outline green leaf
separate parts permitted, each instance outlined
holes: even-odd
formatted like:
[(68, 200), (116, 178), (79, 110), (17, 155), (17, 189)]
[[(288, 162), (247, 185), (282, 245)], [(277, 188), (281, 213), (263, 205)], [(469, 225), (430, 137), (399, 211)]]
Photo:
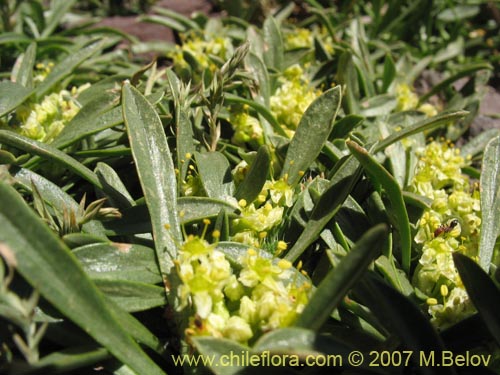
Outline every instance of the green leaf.
[(64, 16), (68, 13), (71, 8), (76, 2), (76, 0), (52, 0), (51, 4), (49, 16), (46, 21), (46, 25), (41, 35), (42, 38), (45, 38), (51, 35), (58, 26)]
[(244, 179), (238, 187), (234, 195), (237, 200), (244, 199), (249, 203), (254, 201), (260, 193), (269, 175), (271, 160), (271, 156), (267, 146), (263, 145), (259, 149), (256, 156), (249, 169)]
[(359, 176), (358, 162), (353, 157), (347, 157), (340, 160), (335, 173), (331, 179), (328, 186), (319, 198), (303, 231), (292, 247), (286, 255), (285, 258), (293, 262), (306, 250), (306, 248), (316, 240), (323, 229), (334, 216), (342, 206), (343, 203), (351, 192)]
[(238, 355), (249, 351), (248, 347), (239, 344), (232, 340), (205, 336), (193, 336), (191, 339), (196, 349), (202, 356), (202, 363), (198, 364), (198, 366), (204, 365), (212, 370), (215, 375), (236, 375), (242, 370), (243, 366), (229, 366), (231, 365), (224, 366), (225, 359), (233, 353)]
[(0, 205), (0, 217), (2, 224), (0, 239), (12, 252), (17, 262), (17, 269), (24, 278), (39, 291), (41, 295), (64, 315), (74, 322), (121, 361), (134, 369), (137, 373), (164, 374), (139, 347), (116, 320), (107, 305), (103, 296), (81, 268), (73, 254), (67, 248), (56, 236), (35, 214), (25, 203), (13, 188), (0, 182), (0, 201), (10, 203)]
[(402, 270), (395, 267), (394, 261), (392, 261), (387, 257), (382, 255), (376, 259), (375, 264), (378, 271), (400, 292), (405, 296), (409, 296), (414, 293), (414, 289), (407, 277)]
[(293, 186), (298, 183), (303, 174), (320, 153), (323, 146), (328, 138), (332, 129), (334, 120), (340, 108), (341, 98), (341, 89), (339, 85), (326, 91), (320, 96), (314, 100), (306, 110), (291, 141), (287, 152), (282, 171), (281, 176), (287, 175), (289, 184)]
[[(226, 201), (204, 197), (180, 197), (177, 202), (180, 224), (188, 224), (196, 221), (200, 221), (206, 218), (215, 218), (222, 209), (231, 214), (239, 208)], [(111, 236), (141, 233), (148, 233), (152, 231), (151, 219), (146, 205), (138, 205), (121, 211), (122, 215), (121, 219), (102, 223), (107, 235)]]
[(28, 47), (23, 55), (19, 68), (15, 76), (15, 82), (20, 84), (29, 89), (33, 89), (33, 69), (35, 62), (37, 45), (33, 41)]
[(273, 129), (276, 134), (287, 137), (286, 133), (274, 116), (267, 107), (261, 104), (256, 101), (243, 98), (234, 94), (229, 93), (225, 93), (224, 98), (224, 102), (227, 104), (240, 104), (247, 105), (251, 108), (258, 112), (263, 118), (269, 122)]
[(114, 169), (105, 163), (99, 162), (96, 167), (96, 174), (101, 182), (103, 189), (109, 200), (110, 205), (117, 208), (129, 208), (136, 204), (127, 189)]
[(94, 244), (99, 243), (106, 243), (109, 241), (105, 238), (96, 236), (90, 234), (82, 233), (70, 233), (63, 236), (62, 238), (64, 242), (69, 248), (74, 249), (82, 246)]
[(36, 89), (36, 98), (39, 100), (45, 95), (58, 83), (72, 73), (74, 69), (87, 60), (101, 49), (104, 47), (105, 40), (97, 41), (93, 42), (68, 56), (56, 65), (46, 78), (40, 84)]
[(493, 254), (496, 241), (500, 233), (500, 137), (496, 137), (489, 142), (484, 152), (480, 181), (481, 191), (480, 195), (482, 216), (479, 250), (479, 262), (482, 268), (488, 271)]
[(195, 21), (188, 17), (182, 14), (166, 8), (162, 7), (154, 7), (153, 10), (157, 13), (163, 16), (168, 17), (171, 19), (176, 21), (186, 26), (187, 29), (191, 30), (195, 30), (200, 28), (198, 24)]
[(382, 116), (393, 111), (397, 105), (397, 101), (394, 95), (385, 94), (374, 96), (369, 98), (360, 103), (361, 109), (361, 115), (367, 117), (371, 117)]
[(16, 108), (21, 104), (29, 97), (30, 97), (33, 91), (27, 88), (20, 84), (9, 81), (2, 81), (0, 84), (0, 117), (4, 116)]
[(280, 28), (276, 20), (272, 17), (268, 17), (264, 22), (263, 27), (263, 35), (266, 46), (263, 57), (265, 63), (268, 69), (273, 69), (279, 72), (282, 71), (284, 64), (284, 47), (281, 33)]
[(391, 215), (392, 223), (397, 229), (399, 233), (401, 245), (401, 261), (403, 270), (408, 274), (410, 270), (411, 252), (412, 242), (409, 219), (402, 193), (401, 188), (398, 183), (390, 173), (380, 164), (362, 147), (352, 141), (346, 141), (347, 146), (351, 152), (361, 164), (370, 179), (375, 186), (379, 184), (384, 188), (390, 203), (389, 207), (387, 207), (388, 211)]
[(346, 116), (339, 120), (334, 123), (330, 136), (330, 139), (344, 139), (349, 133), (351, 131), (358, 126), (364, 121), (364, 117), (357, 115), (352, 114)]
[(103, 188), (97, 176), (92, 171), (76, 160), (65, 153), (57, 149), (50, 145), (30, 139), (21, 135), (8, 130), (0, 130), (0, 142), (19, 149), (29, 153), (60, 164), (89, 182), (96, 187), (100, 189)]
[(87, 345), (85, 346), (74, 347), (51, 353), (45, 356), (38, 361), (30, 365), (30, 368), (25, 371), (21, 370), (18, 375), (28, 374), (35, 370), (39, 373), (45, 372), (54, 374), (61, 373), (68, 373), (75, 370), (97, 364), (109, 358), (110, 354), (108, 349)]
[(0, 36), (0, 45), (7, 44), (19, 43), (20, 44), (28, 44), (32, 42), (32, 38), (29, 37), (23, 34), (18, 33), (14, 32), (5, 32), (7, 33), (2, 33)]
[(353, 61), (353, 55), (349, 52), (344, 52), (340, 57), (337, 73), (339, 84), (345, 87), (345, 98), (343, 107), (346, 114), (359, 114), (359, 104), (360, 92), (357, 73)]
[(318, 331), (328, 319), (331, 313), (337, 306), (352, 287), (362, 275), (370, 264), (380, 252), (388, 233), (388, 227), (384, 224), (380, 224), (367, 231), (335, 268), (329, 271), (328, 275), (324, 278), (318, 287), (296, 323), (297, 326), (307, 328)]
[(269, 108), (271, 93), (270, 83), (269, 76), (267, 69), (265, 65), (260, 57), (254, 53), (248, 53), (245, 59), (245, 65), (251, 75), (257, 83), (259, 89), (260, 101), (258, 97), (255, 99), (259, 101), (268, 108)]
[(483, 153), (487, 145), (491, 140), (500, 135), (500, 129), (489, 129), (483, 131), (479, 134), (473, 138), (467, 141), (467, 143), (460, 147), (460, 152), (463, 158), (468, 158), (473, 157), (479, 155)]
[(122, 243), (95, 243), (73, 249), (73, 252), (78, 259), (89, 276), (96, 279), (123, 280), (151, 284), (155, 284), (162, 281), (154, 251), (153, 249), (141, 245)]
[(212, 152), (207, 152), (203, 153), (195, 152), (194, 155), (196, 162), (198, 172), (205, 191), (209, 197), (213, 198), (224, 199), (233, 195), (234, 185), (232, 181), (232, 177), (229, 163), (225, 156), (219, 152), (216, 151)]
[(491, 64), (484, 62), (463, 66), (461, 70), (433, 86), (431, 90), (419, 98), (419, 103), (423, 103), (429, 99), (432, 96), (444, 89), (448, 87), (454, 82), (464, 77), (470, 76), (474, 73), (481, 70), (493, 70)]
[[(415, 353), (423, 352), (428, 353), (441, 353), (445, 348), (443, 343), (439, 335), (418, 306), (410, 299), (404, 296), (388, 285), (373, 276), (369, 274), (364, 277), (359, 285), (355, 290), (356, 295), (359, 295), (363, 302), (386, 328), (390, 334), (399, 337), (402, 348), (407, 350), (411, 350)], [(420, 374), (425, 374), (432, 375), (436, 373), (434, 368), (425, 366), (419, 366), (418, 361), (414, 364), (418, 367)], [(441, 367), (438, 373), (449, 374), (456, 374), (452, 367)]]
[(52, 144), (59, 148), (66, 147), (88, 136), (117, 125), (123, 122), (123, 118), (121, 108), (117, 106), (119, 99), (118, 95), (113, 92), (105, 91), (96, 95), (93, 100), (84, 105), (73, 119), (68, 123), (54, 140)]
[(460, 253), (456, 252), (453, 256), (454, 261), (461, 278), (469, 296), (486, 326), (497, 343), (500, 345), (500, 291), (485, 271), (476, 263), (468, 257)]
[(458, 5), (456, 6), (448, 7), (439, 13), (437, 15), (437, 19), (444, 22), (464, 22), (466, 18), (471, 18), (477, 15), (480, 11), (480, 7), (476, 5)]
[(132, 281), (124, 280), (102, 279), (93, 279), (94, 282), (98, 288), (120, 308), (127, 312), (135, 312), (147, 310), (152, 308), (166, 305), (165, 289), (163, 287)]
[(414, 124), (406, 127), (400, 131), (395, 132), (375, 144), (373, 151), (374, 154), (384, 150), (385, 148), (398, 141), (415, 134), (433, 129), (439, 126), (445, 125), (457, 120), (467, 115), (468, 111), (454, 111), (452, 112), (444, 112), (429, 119), (425, 119)]
[(11, 167), (10, 172), (16, 181), (16, 185), (22, 186), (24, 190), (31, 192), (32, 183), (34, 184), (42, 196), (45, 202), (49, 203), (55, 209), (62, 213), (66, 210), (70, 212), (78, 212), (79, 204), (68, 194), (55, 184), (44, 177), (36, 173), (24, 168), (15, 168)]
[(294, 327), (288, 327), (269, 332), (262, 336), (255, 344), (252, 349), (259, 352), (269, 351), (277, 353), (290, 353), (299, 355), (301, 357), (308, 355), (317, 355), (321, 353), (329, 354), (331, 353), (340, 354), (341, 356), (348, 355), (352, 348), (334, 338), (323, 335), (319, 335), (314, 331), (302, 328)]
[(396, 67), (393, 59), (391, 55), (387, 54), (385, 57), (384, 63), (384, 67), (382, 79), (382, 83), (381, 92), (383, 93), (387, 93), (388, 89), (394, 80), (396, 76)]
[(169, 148), (160, 118), (153, 107), (139, 91), (126, 82), (122, 89), (122, 104), (124, 120), (126, 125), (130, 144), (137, 171), (151, 219), (153, 235), (155, 239), (156, 252), (162, 273), (169, 275), (173, 266), (173, 262), (177, 255), (177, 247), (182, 241), (177, 208), (177, 185), (174, 167)]

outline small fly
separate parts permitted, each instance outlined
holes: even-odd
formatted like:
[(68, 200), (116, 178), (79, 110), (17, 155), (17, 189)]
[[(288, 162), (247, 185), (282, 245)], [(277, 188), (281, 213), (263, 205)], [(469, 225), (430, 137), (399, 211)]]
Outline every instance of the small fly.
[(438, 227), (434, 232), (434, 237), (437, 237), (443, 234), (445, 234), (451, 232), (459, 223), (457, 219), (453, 219), (447, 224), (443, 224)]

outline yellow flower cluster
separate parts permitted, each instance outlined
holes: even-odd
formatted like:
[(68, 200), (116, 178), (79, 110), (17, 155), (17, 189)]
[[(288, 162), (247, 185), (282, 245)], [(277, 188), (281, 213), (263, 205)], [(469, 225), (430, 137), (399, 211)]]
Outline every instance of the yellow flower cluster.
[(232, 112), (230, 118), (230, 122), (235, 132), (231, 140), (236, 144), (241, 145), (247, 142), (254, 142), (258, 145), (264, 144), (263, 129), (258, 119), (250, 115), (247, 108), (243, 108), (242, 110)]
[(276, 260), (261, 256), (257, 250), (250, 249), (238, 260), (242, 270), (233, 269), (223, 253), (217, 249), (217, 244), (210, 244), (201, 237), (188, 236), (181, 250), (177, 263), (177, 269), (182, 283), (178, 290), (181, 303), (179, 311), (190, 305), (194, 310), (185, 333), (189, 336), (202, 335), (227, 338), (242, 343), (257, 339), (261, 333), (274, 329), (291, 325), (303, 310), (308, 301), (311, 285), (306, 282), (298, 283), (291, 275), (292, 264), (285, 260)]
[(458, 251), (474, 259), (477, 257), (481, 218), (479, 191), (475, 189), (468, 176), (462, 174), (461, 167), (465, 166), (465, 159), (460, 155), (460, 151), (448, 142), (432, 142), (418, 153), (420, 158), (417, 166), (417, 170), (410, 189), (414, 192), (431, 199), (431, 208), (425, 211), (419, 221), (415, 242), (422, 245), (422, 254), (413, 278), (413, 284), (428, 297), (429, 312), (435, 325), (441, 328), (446, 328), (473, 313), (474, 309), (468, 297), (453, 261), (452, 253)]
[(223, 61), (227, 60), (230, 56), (233, 48), (229, 38), (222, 36), (204, 36), (194, 32), (192, 32), (183, 36), (182, 46), (176, 45), (175, 50), (168, 56), (173, 59), (174, 68), (178, 72), (189, 67), (191, 62), (196, 61), (196, 64), (203, 70), (207, 68), (212, 71), (215, 71), (217, 67), (211, 57), (212, 56), (219, 58)]
[(424, 103), (419, 106), (419, 100), (418, 95), (414, 93), (409, 85), (404, 83), (396, 85), (395, 89), (395, 93), (397, 102), (396, 111), (418, 110), (424, 113), (427, 117), (431, 117), (436, 116), (438, 112), (435, 106), (429, 103)]
[(280, 85), (272, 97), (270, 102), (271, 106), (271, 110), (282, 127), (291, 139), (302, 117), (308, 106), (322, 93), (320, 91), (310, 87), (310, 83), (307, 79), (302, 67), (297, 64), (290, 67), (284, 71), (283, 76), (279, 78)]
[(240, 218), (233, 220), (233, 233), (232, 240), (254, 246), (259, 246), (261, 240), (267, 235), (267, 231), (278, 226), (282, 221), (285, 206), (286, 207), (291, 207), (293, 203), (293, 191), (286, 181), (286, 179), (282, 179), (275, 181), (267, 180), (261, 192), (255, 201), (250, 203), (243, 200), (239, 202), (241, 213)]
[(16, 117), (20, 125), (13, 128), (21, 134), (32, 139), (42, 142), (49, 143), (58, 135), (67, 123), (78, 113), (80, 108), (76, 99), (81, 92), (90, 86), (90, 83), (77, 88), (75, 87), (70, 91), (64, 90), (45, 96), (40, 103), (29, 103), (19, 106), (16, 112)]

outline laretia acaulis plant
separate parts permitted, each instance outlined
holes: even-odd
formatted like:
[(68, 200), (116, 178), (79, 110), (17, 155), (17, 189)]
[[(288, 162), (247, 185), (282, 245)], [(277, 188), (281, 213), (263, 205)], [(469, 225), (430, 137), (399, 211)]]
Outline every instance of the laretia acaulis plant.
[[(217, 2), (221, 12), (216, 18), (198, 14), (190, 18), (160, 7), (139, 19), (169, 26), (175, 30), (177, 43), (143, 43), (129, 37), (131, 45), (120, 44), (123, 34), (76, 23), (85, 13), (84, 1), (8, 1), (1, 7), (0, 162), (0, 372), (10, 374), (49, 373), (177, 374), (273, 371), (319, 373), (432, 373), (443, 352), (453, 363), (439, 366), (439, 373), (498, 372), (498, 319), (499, 137), (494, 128), (472, 138), (471, 125), (497, 62), (484, 60), (495, 53), (498, 31), (494, 18), (478, 26), (474, 13), (485, 19), (490, 5), (426, 2), (357, 3), (312, 1), (303, 4), (272, 1), (273, 6), (257, 7), (250, 2)], [(134, 52), (158, 53), (157, 61), (146, 61)], [(431, 87), (426, 86), (429, 75), (439, 81)], [(350, 363), (352, 352), (363, 361)], [(269, 10), (270, 14), (255, 14), (259, 8)]]

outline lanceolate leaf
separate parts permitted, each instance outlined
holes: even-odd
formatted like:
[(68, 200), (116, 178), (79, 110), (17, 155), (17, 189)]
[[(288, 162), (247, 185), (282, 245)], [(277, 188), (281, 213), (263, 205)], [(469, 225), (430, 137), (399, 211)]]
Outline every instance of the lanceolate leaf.
[(425, 119), (405, 128), (401, 131), (395, 132), (386, 138), (378, 142), (375, 146), (373, 152), (376, 153), (382, 151), (390, 145), (398, 141), (407, 137), (424, 131), (428, 131), (437, 127), (445, 125), (457, 120), (467, 115), (468, 111), (456, 111), (452, 112), (446, 112), (433, 117), (429, 119)]
[(481, 267), (487, 271), (489, 270), (494, 248), (497, 238), (500, 233), (500, 137), (496, 137), (488, 143), (484, 152), (480, 182), (481, 190), (481, 208), (482, 214), (479, 253), (480, 263)]
[(95, 279), (94, 282), (99, 289), (119, 307), (125, 311), (130, 312), (135, 312), (147, 310), (156, 307), (163, 306), (166, 304), (165, 295), (165, 291), (163, 287), (133, 281), (104, 279)]
[(315, 205), (310, 218), (300, 236), (287, 254), (285, 258), (293, 262), (305, 251), (308, 246), (316, 240), (324, 227), (334, 216), (338, 211), (351, 192), (353, 187), (359, 176), (358, 162), (352, 156), (344, 159), (339, 162), (340, 166), (330, 181), (328, 186), (320, 197)]
[(73, 70), (92, 56), (104, 46), (104, 41), (96, 41), (85, 47), (73, 54), (71, 54), (55, 66), (51, 72), (36, 89), (36, 97), (39, 99), (46, 95), (51, 88), (66, 77), (73, 72)]
[(20, 84), (9, 81), (0, 82), (0, 117), (3, 116), (13, 110), (19, 105), (23, 103), (32, 93), (32, 90), (25, 87)]
[(454, 253), (453, 256), (454, 261), (469, 296), (491, 334), (500, 346), (500, 291), (490, 278), (478, 264), (468, 257), (459, 253)]
[(155, 284), (162, 281), (153, 249), (143, 246), (135, 244), (119, 243), (95, 243), (73, 249), (73, 252), (79, 260), (89, 276), (96, 279), (125, 280), (146, 283)]
[(65, 153), (57, 149), (50, 145), (33, 140), (11, 131), (5, 130), (0, 130), (0, 142), (27, 152), (55, 162), (62, 165), (89, 182), (98, 188), (103, 188), (99, 180), (95, 174), (85, 166)]
[(197, 152), (194, 154), (199, 175), (205, 191), (209, 197), (223, 199), (232, 195), (234, 187), (229, 163), (225, 156), (219, 151), (201, 153)]
[(309, 167), (319, 154), (332, 129), (334, 120), (340, 107), (341, 97), (341, 89), (339, 85), (325, 92), (311, 103), (302, 117), (294, 136), (291, 141), (287, 152), (281, 176), (287, 175), (289, 184), (293, 186), (298, 182), (303, 174)]
[(284, 61), (284, 49), (282, 37), (279, 26), (277, 22), (274, 18), (270, 17), (265, 20), (263, 27), (264, 37), (267, 47), (264, 52), (264, 60), (267, 67), (273, 69), (277, 71), (281, 71), (283, 67)]
[(123, 118), (121, 108), (117, 107), (118, 101), (118, 97), (115, 93), (109, 92), (103, 92), (81, 108), (77, 115), (66, 125), (58, 136), (54, 140), (53, 145), (59, 148), (67, 147), (83, 138), (103, 130), (119, 124), (123, 122)]
[(335, 268), (329, 271), (328, 275), (324, 278), (311, 299), (300, 316), (296, 324), (297, 326), (307, 328), (314, 330), (319, 330), (326, 321), (333, 310), (365, 271), (367, 267), (375, 258), (380, 252), (387, 234), (387, 226), (384, 224), (380, 224), (367, 231)]
[(227, 339), (204, 336), (196, 336), (191, 338), (197, 350), (202, 356), (202, 361), (199, 366), (205, 366), (209, 368), (217, 375), (236, 375), (242, 370), (242, 366), (235, 365), (231, 366), (231, 365), (224, 366), (224, 358), (225, 358), (233, 353), (240, 355), (245, 355), (243, 354), (251, 349), (236, 342), (228, 339)]
[[(205, 197), (180, 197), (177, 202), (180, 224), (187, 224), (207, 218), (213, 218), (217, 216), (221, 210), (225, 210), (229, 215), (233, 214), (238, 208), (227, 201)], [(143, 233), (152, 232), (151, 217), (145, 205), (138, 205), (122, 211), (122, 215), (121, 219), (103, 223), (106, 233), (111, 236), (116, 235)]]
[(24, 54), (20, 65), (16, 75), (16, 82), (20, 84), (29, 89), (32, 89), (33, 85), (33, 67), (35, 63), (37, 46), (34, 42), (29, 45)]
[(381, 165), (363, 148), (351, 141), (346, 141), (347, 145), (353, 155), (356, 157), (363, 167), (370, 179), (377, 184), (380, 184), (384, 189), (391, 204), (388, 208), (389, 212), (393, 217), (393, 224), (398, 229), (401, 243), (402, 261), (402, 268), (409, 275), (411, 255), (411, 236), (409, 219), (401, 189), (397, 182), (382, 165)]
[(122, 89), (122, 104), (124, 120), (126, 125), (133, 156), (150, 215), (157, 254), (162, 272), (167, 275), (171, 272), (173, 261), (177, 256), (177, 247), (182, 241), (177, 208), (177, 185), (174, 167), (169, 148), (161, 121), (154, 108), (139, 91), (126, 82)]
[(24, 278), (39, 291), (42, 296), (59, 310), (63, 314), (79, 326), (121, 361), (128, 365), (138, 373), (159, 374), (164, 374), (139, 347), (117, 321), (109, 309), (103, 296), (81, 268), (74, 256), (55, 235), (35, 214), (24, 202), (14, 189), (0, 182), (0, 201), (10, 203), (0, 205), (0, 219), (2, 223), (2, 229), (0, 241), (10, 248), (17, 261), (17, 269)]
[[(425, 352), (426, 353), (441, 353), (445, 348), (443, 343), (440, 337), (431, 324), (428, 319), (414, 302), (380, 280), (370, 275), (366, 275), (360, 284), (355, 290), (356, 295), (359, 295), (363, 302), (386, 328), (390, 332), (398, 337), (404, 350), (411, 350), (415, 353)], [(434, 368), (422, 365), (418, 360), (413, 364), (418, 367), (420, 374), (425, 374), (432, 375), (436, 373)], [(439, 373), (446, 374), (456, 374), (452, 367), (441, 367)]]
[(243, 181), (239, 185), (235, 193), (235, 197), (237, 200), (244, 199), (248, 202), (253, 202), (260, 193), (269, 174), (269, 170), (271, 162), (271, 156), (267, 146), (261, 146)]

